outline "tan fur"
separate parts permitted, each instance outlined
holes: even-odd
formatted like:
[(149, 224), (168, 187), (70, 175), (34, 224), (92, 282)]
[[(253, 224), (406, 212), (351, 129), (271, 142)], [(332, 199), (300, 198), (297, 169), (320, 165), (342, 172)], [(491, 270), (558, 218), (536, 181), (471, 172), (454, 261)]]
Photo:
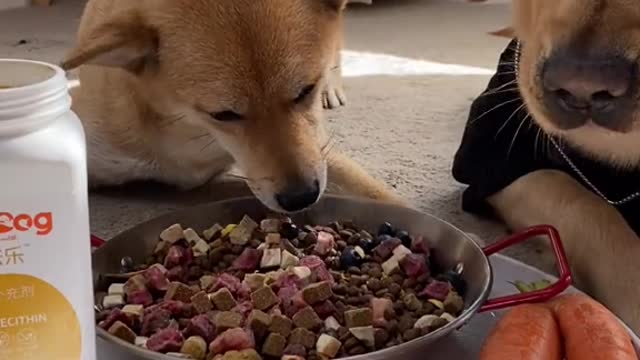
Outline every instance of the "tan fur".
[[(336, 184), (346, 192), (356, 195), (374, 195), (375, 199), (402, 202), (383, 185), (366, 175), (358, 166), (338, 155), (331, 161), (327, 161), (330, 140), (324, 128), (321, 95), (337, 97), (341, 89), (335, 82), (340, 76), (332, 77), (341, 44), (342, 13), (347, 0), (261, 0), (218, 1), (214, 0), (89, 0), (78, 33), (77, 45), (62, 65), (69, 70), (79, 66), (80, 87), (73, 91), (74, 108), (84, 123), (88, 140), (90, 181), (92, 186), (116, 185), (133, 180), (158, 180), (187, 189), (202, 185), (235, 165), (242, 173), (256, 196), (273, 209), (281, 210), (273, 196), (291, 184), (317, 179), (323, 191), (327, 184), (327, 173), (339, 168)], [(244, 118), (233, 122), (221, 122), (212, 118), (210, 114), (233, 110)], [(304, 101), (293, 103), (304, 87), (316, 83), (315, 89)]]
[[(543, 58), (549, 55), (551, 50), (571, 41), (589, 42), (594, 48), (605, 44), (608, 48), (619, 49), (630, 59), (635, 60), (640, 56), (640, 33), (636, 30), (640, 21), (640, 7), (636, 1), (626, 0), (514, 0), (514, 28), (516, 36), (523, 41), (523, 45), (520, 67), (519, 86), (529, 109), (536, 121), (549, 133), (558, 134), (559, 132), (548, 119), (548, 115), (541, 104), (542, 90), (540, 86), (538, 65)], [(621, 167), (638, 167), (640, 163), (640, 121), (640, 105), (634, 116), (635, 122), (632, 130), (624, 133), (610, 131), (600, 127), (588, 126), (561, 133), (563, 138), (593, 156)]]
[[(559, 229), (579, 286), (609, 307), (635, 331), (640, 333), (640, 309), (636, 304), (640, 297), (640, 278), (637, 273), (640, 256), (640, 240), (618, 211), (565, 173), (547, 170), (532, 173), (518, 180), (489, 200), (492, 205), (512, 229), (517, 230), (536, 224), (551, 224)], [(534, 120), (549, 133), (554, 133), (592, 156), (606, 161), (615, 166), (636, 167), (640, 166), (640, 132), (637, 124), (631, 132), (613, 133), (594, 126), (586, 126), (570, 131), (560, 131), (554, 127), (539, 99), (541, 92), (536, 65), (553, 49), (580, 34), (595, 45), (605, 43), (613, 44), (635, 59), (640, 55), (640, 34), (636, 29), (640, 21), (640, 8), (636, 1), (620, 0), (514, 0), (514, 29), (517, 37), (523, 40), (524, 46), (520, 66), (519, 86)]]

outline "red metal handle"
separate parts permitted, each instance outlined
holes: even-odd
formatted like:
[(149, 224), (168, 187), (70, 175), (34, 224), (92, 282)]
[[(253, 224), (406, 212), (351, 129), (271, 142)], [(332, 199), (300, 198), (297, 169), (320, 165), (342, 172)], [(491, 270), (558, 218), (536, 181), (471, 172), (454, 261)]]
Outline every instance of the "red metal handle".
[(91, 235), (90, 237), (91, 247), (94, 248), (98, 248), (107, 243), (102, 239), (94, 235)]
[(538, 236), (544, 236), (548, 237), (551, 243), (556, 260), (557, 268), (560, 276), (557, 282), (547, 288), (528, 293), (510, 295), (489, 300), (480, 308), (479, 312), (483, 312), (497, 310), (511, 307), (527, 303), (537, 303), (547, 301), (567, 289), (572, 284), (572, 275), (558, 231), (553, 226), (546, 225), (532, 227), (486, 247), (483, 250), (486, 256), (492, 255), (510, 246), (524, 242)]

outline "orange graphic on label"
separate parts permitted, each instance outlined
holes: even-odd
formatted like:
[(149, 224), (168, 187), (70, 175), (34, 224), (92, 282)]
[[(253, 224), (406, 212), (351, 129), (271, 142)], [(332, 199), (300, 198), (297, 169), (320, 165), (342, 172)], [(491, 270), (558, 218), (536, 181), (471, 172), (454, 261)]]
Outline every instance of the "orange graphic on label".
[(8, 212), (0, 212), (0, 235), (7, 234), (13, 231), (22, 232), (27, 232), (33, 229), (37, 235), (42, 236), (50, 234), (53, 229), (53, 217), (51, 212), (45, 212), (39, 213), (32, 217), (31, 215), (25, 214), (14, 215)]
[(80, 360), (81, 352), (81, 333), (78, 319), (71, 305), (59, 291), (49, 284), (39, 279), (26, 275), (7, 274), (0, 276), (0, 359), (42, 360), (44, 355), (48, 359)]

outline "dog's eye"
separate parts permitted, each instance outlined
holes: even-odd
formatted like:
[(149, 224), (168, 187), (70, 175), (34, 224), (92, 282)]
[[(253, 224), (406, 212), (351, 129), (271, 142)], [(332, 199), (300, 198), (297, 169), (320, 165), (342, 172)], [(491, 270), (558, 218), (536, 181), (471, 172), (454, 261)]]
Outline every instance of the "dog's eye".
[(295, 104), (300, 103), (303, 101), (313, 92), (315, 88), (315, 84), (311, 84), (303, 88), (299, 95), (294, 99)]
[(210, 114), (212, 118), (222, 122), (229, 122), (241, 120), (243, 119), (242, 115), (239, 114), (232, 111), (221, 111), (223, 112), (212, 113)]

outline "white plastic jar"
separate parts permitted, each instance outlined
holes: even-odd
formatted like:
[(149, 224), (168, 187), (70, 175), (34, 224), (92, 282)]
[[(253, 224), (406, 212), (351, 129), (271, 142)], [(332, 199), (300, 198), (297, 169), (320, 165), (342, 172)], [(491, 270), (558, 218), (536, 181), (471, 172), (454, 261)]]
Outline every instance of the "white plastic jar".
[(71, 103), (65, 74), (62, 69), (49, 64), (22, 60), (0, 59), (0, 359), (23, 360), (92, 360), (96, 359), (88, 200), (85, 139), (82, 125), (70, 108)]

